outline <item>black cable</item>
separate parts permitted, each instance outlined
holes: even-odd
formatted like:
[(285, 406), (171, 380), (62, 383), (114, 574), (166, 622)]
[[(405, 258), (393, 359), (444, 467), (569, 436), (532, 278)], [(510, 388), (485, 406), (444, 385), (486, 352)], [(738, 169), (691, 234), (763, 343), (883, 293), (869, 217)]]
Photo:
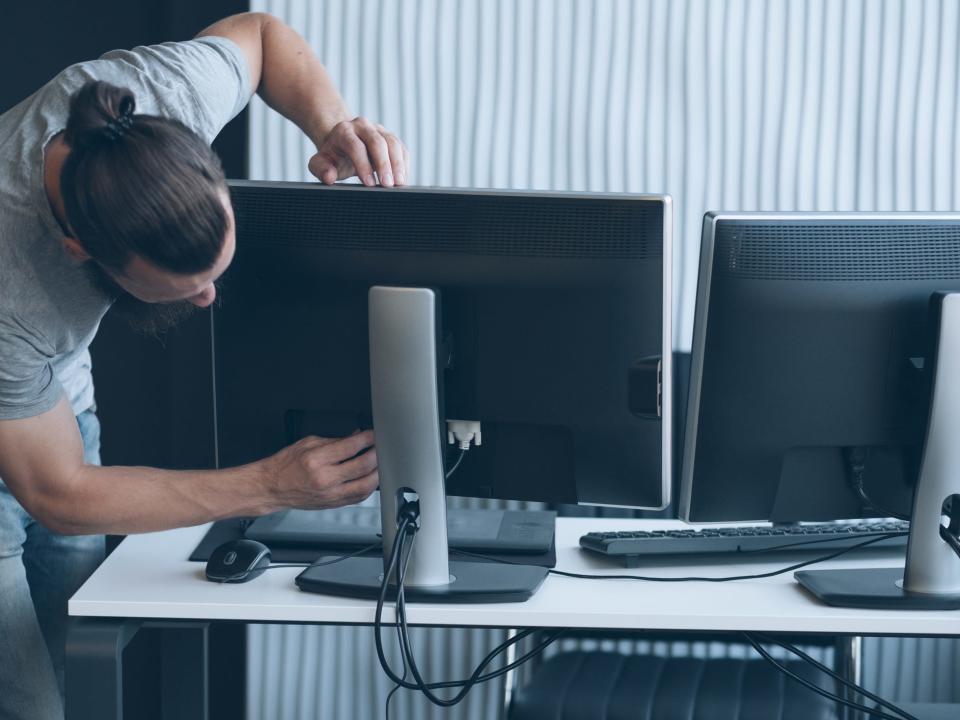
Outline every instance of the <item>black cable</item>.
[(380, 549), (383, 546), (379, 542), (367, 546), (348, 554), (338, 556), (326, 561), (311, 563), (310, 567), (320, 567), (338, 563), (344, 560), (355, 557), (374, 550)]
[[(532, 628), (522, 631), (512, 638), (493, 649), (476, 668), (469, 678), (463, 681), (454, 681), (443, 683), (427, 683), (419, 670), (409, 637), (405, 608), (405, 597), (398, 595), (397, 610), (398, 622), (401, 626), (402, 650), (416, 683), (412, 683), (430, 702), (441, 707), (451, 707), (461, 702), (476, 684), (498, 677), (506, 672), (503, 668), (490, 674), (482, 681), (483, 670), (500, 655), (513, 645), (534, 632)], [(459, 687), (460, 691), (449, 698), (442, 698), (431, 691), (438, 688), (431, 686), (438, 686), (451, 688)], [(542, 643), (541, 651), (547, 645)]]
[[(442, 707), (449, 707), (459, 703), (474, 686), (503, 676), (541, 653), (564, 633), (566, 629), (556, 630), (550, 633), (533, 648), (510, 663), (490, 673), (482, 674), (482, 670), (510, 647), (538, 631), (533, 628), (526, 628), (493, 649), (479, 664), (470, 678), (463, 680), (428, 683), (424, 682), (410, 683), (411, 689), (418, 689), (427, 696), (429, 700)], [(461, 693), (449, 699), (438, 698), (427, 691), (436, 689), (457, 688), (461, 688)], [(414, 676), (417, 679), (417, 671), (413, 670), (415, 662), (408, 636), (405, 636), (405, 646)], [(405, 612), (401, 607), (400, 613), (405, 628)]]
[[(763, 548), (749, 549), (737, 549), (736, 554), (755, 554), (781, 551), (809, 545), (813, 545), (839, 541), (849, 539), (849, 536), (839, 535), (836, 536), (795, 542)], [(869, 532), (857, 532), (858, 537), (876, 537), (882, 535), (884, 540), (909, 535), (909, 530), (899, 531), (886, 531), (878, 530)]]
[(855, 492), (860, 500), (869, 508), (875, 511), (884, 517), (890, 517), (905, 521), (910, 521), (911, 517), (901, 512), (892, 510), (881, 505), (868, 495), (863, 486), (862, 475), (860, 480), (854, 480), (852, 484)]
[(960, 538), (948, 528), (942, 525), (939, 528), (939, 532), (941, 539), (945, 541), (952, 550), (960, 557)]
[[(396, 674), (386, 658), (383, 647), (381, 634), (383, 609), (388, 588), (388, 579), (393, 573), (396, 566), (399, 554), (398, 552), (408, 528), (412, 522), (408, 517), (404, 517), (399, 524), (392, 548), (388, 558), (387, 566), (378, 596), (374, 622), (375, 632), (375, 640), (378, 658), (382, 668), (392, 681), (408, 689), (420, 690), (422, 686), (418, 683), (409, 683)], [(460, 685), (467, 681), (457, 681), (453, 685)], [(405, 604), (401, 604), (400, 608), (405, 608)], [(398, 608), (398, 625), (400, 612)]]
[[(397, 622), (401, 630), (401, 640), (405, 663), (414, 675), (416, 682), (410, 682), (396, 674), (385, 655), (382, 640), (382, 614), (388, 587), (388, 578), (394, 573), (407, 533), (416, 533), (416, 527), (409, 515), (402, 515), (389, 557), (378, 597), (374, 624), (377, 653), (382, 669), (393, 682), (402, 688), (418, 690), (426, 695), (431, 702), (445, 708), (459, 703), (476, 684), (499, 678), (542, 652), (562, 634), (563, 630), (553, 632), (532, 649), (519, 658), (495, 671), (484, 674), (483, 670), (500, 655), (512, 646), (535, 632), (535, 629), (525, 629), (492, 650), (477, 667), (467, 680), (427, 683), (419, 672), (410, 644), (405, 609), (405, 596), (398, 590), (397, 601)], [(443, 688), (461, 688), (460, 692), (448, 699), (438, 697), (431, 691)]]
[[(416, 661), (410, 641), (406, 619), (404, 603), (399, 603), (397, 610), (402, 629), (403, 643), (402, 647), (417, 687), (430, 702), (441, 707), (451, 707), (461, 702), (476, 684), (504, 674), (496, 671), (484, 680), (480, 680), (483, 675), (483, 669), (511, 646), (535, 631), (529, 629), (520, 633), (509, 641), (498, 646), (487, 655), (466, 681), (453, 681), (442, 683), (428, 683), (423, 679)], [(449, 698), (442, 698), (431, 691), (440, 687), (451, 688), (460, 687), (459, 692)]]
[(790, 678), (827, 699), (868, 714), (868, 715), (886, 720), (918, 720), (914, 717), (909, 715), (898, 716), (891, 715), (880, 710), (874, 709), (862, 704), (847, 700), (825, 690), (808, 680), (802, 677), (785, 667), (774, 658), (748, 633), (743, 633), (744, 636), (758, 654), (770, 663), (779, 671)]
[[(403, 594), (404, 590), (403, 584), (407, 568), (412, 551), (412, 542), (397, 570), (397, 585), (399, 594)], [(390, 707), (392, 698), (401, 688), (402, 684), (395, 684), (388, 694), (385, 704), (385, 720), (390, 720)], [(408, 667), (405, 656), (401, 655), (403, 666), (402, 680), (406, 680), (408, 672)], [(402, 643), (401, 629), (398, 622), (395, 626), (399, 647)], [(402, 538), (399, 547), (399, 552), (403, 555), (404, 545)]]
[(866, 460), (869, 455), (869, 448), (860, 446), (846, 448), (844, 452), (848, 470), (848, 477), (850, 485), (860, 501), (869, 509), (873, 510), (885, 517), (892, 517), (900, 520), (911, 521), (910, 515), (891, 510), (881, 505), (869, 496), (864, 487), (865, 479), (864, 480)]
[(573, 573), (551, 569), (550, 573), (567, 577), (587, 579), (628, 579), (658, 582), (727, 582), (768, 578), (791, 572), (812, 565), (830, 560), (857, 549), (885, 540), (888, 536), (880, 536), (837, 551), (833, 553), (797, 563), (780, 569), (764, 573), (735, 576), (717, 577), (694, 576), (684, 577), (659, 577), (624, 575), (594, 575)]
[(381, 667), (390, 679), (395, 683), (402, 686), (406, 686), (406, 681), (395, 673), (385, 655), (382, 637), (382, 615), (389, 584), (389, 579), (395, 568), (399, 557), (398, 551), (410, 522), (409, 517), (404, 517), (398, 524), (392, 547), (387, 559), (387, 566), (384, 571), (383, 578), (377, 600), (374, 625), (375, 645), (379, 662)]
[[(811, 565), (830, 560), (857, 549), (894, 537), (905, 535), (906, 532), (884, 534), (846, 548), (841, 549), (833, 553), (791, 565), (774, 571), (749, 575), (714, 577), (685, 576), (681, 577), (663, 577), (635, 575), (628, 574), (606, 575), (577, 573), (548, 568), (548, 573), (559, 576), (581, 579), (600, 580), (630, 580), (650, 582), (725, 582), (767, 578), (790, 572)], [(450, 549), (455, 553), (508, 564), (522, 564), (504, 559), (460, 550)]]
[[(396, 693), (403, 687), (399, 684), (395, 684), (394, 686), (388, 694), (385, 705), (385, 720), (390, 720), (390, 707), (391, 701), (395, 693)], [(406, 675), (406, 670), (405, 668), (403, 676), (405, 679)]]
[[(553, 570), (548, 571), (557, 575), (587, 579), (628, 579), (648, 581), (674, 582), (679, 581), (698, 581), (717, 582), (761, 578), (777, 575), (808, 565), (828, 560), (861, 547), (887, 539), (906, 534), (902, 532), (885, 534), (831, 554), (800, 563), (772, 572), (746, 576), (736, 576), (721, 578), (698, 578), (694, 577), (678, 578), (649, 577), (633, 575), (592, 575)], [(752, 639), (748, 633), (744, 634), (756, 650), (779, 670), (804, 685), (827, 698), (883, 718), (892, 718), (892, 720), (917, 720), (890, 703), (856, 685), (850, 684), (859, 692), (872, 700), (901, 714), (903, 718), (872, 710), (867, 706), (851, 702), (829, 693), (807, 681), (779, 664), (756, 643)], [(797, 649), (798, 656), (829, 673), (846, 685), (848, 682)], [(510, 561), (455, 549), (456, 553), (509, 564), (518, 564)]]
[(762, 633), (752, 633), (753, 636), (758, 637), (765, 642), (775, 644), (793, 654), (822, 672), (830, 676), (843, 685), (882, 706), (894, 712), (902, 715), (908, 720), (918, 720), (916, 718), (894, 704), (868, 691), (861, 686), (845, 678), (803, 651), (794, 645)]
[[(410, 645), (405, 610), (405, 601), (400, 591), (396, 609), (398, 625), (402, 628), (401, 637), (403, 655), (417, 683), (407, 683), (404, 678), (391, 678), (398, 682), (394, 692), (400, 687), (419, 690), (433, 703), (442, 707), (450, 707), (460, 702), (475, 684), (499, 677), (543, 651), (550, 644), (560, 637), (564, 630), (555, 631), (531, 651), (497, 671), (483, 676), (482, 670), (506, 649), (533, 633), (532, 629), (524, 630), (492, 651), (466, 681), (453, 681), (441, 683), (426, 683), (420, 674)], [(908, 533), (898, 532), (882, 534), (833, 553), (766, 573), (716, 578), (698, 577), (669, 578), (632, 575), (594, 575), (561, 571), (553, 569), (547, 571), (552, 574), (583, 579), (624, 579), (659, 582), (699, 581), (708, 582), (721, 582), (771, 577), (817, 563), (826, 561), (863, 547)], [(893, 720), (917, 720), (912, 716), (858, 686), (849, 684), (865, 696), (902, 716), (894, 716), (842, 698), (820, 688), (784, 667), (768, 654), (748, 633), (743, 633), (755, 650), (784, 674), (826, 698), (877, 717)], [(459, 554), (507, 564), (523, 564), (466, 551), (452, 550)], [(460, 692), (447, 700), (434, 695), (432, 689), (460, 687)], [(849, 683), (794, 647), (801, 658), (824, 670), (846, 685)], [(828, 542), (831, 538), (797, 542), (796, 545)], [(398, 530), (398, 537), (407, 532), (408, 520)], [(396, 559), (391, 557), (390, 568), (395, 567)], [(383, 605), (378, 602), (378, 621)], [(381, 587), (381, 597), (385, 596), (385, 587)]]
[[(531, 650), (520, 656), (510, 663), (496, 670), (478, 677), (477, 684), (484, 683), (503, 676), (522, 665), (541, 653), (550, 645), (562, 636), (568, 630), (564, 628), (547, 634), (544, 639)], [(432, 682), (425, 686), (431, 689), (438, 689), (461, 686), (465, 681)], [(524, 635), (516, 640), (511, 639), (511, 645), (529, 636), (538, 630), (529, 628), (524, 631)], [(499, 654), (500, 650), (496, 649), (492, 652)]]

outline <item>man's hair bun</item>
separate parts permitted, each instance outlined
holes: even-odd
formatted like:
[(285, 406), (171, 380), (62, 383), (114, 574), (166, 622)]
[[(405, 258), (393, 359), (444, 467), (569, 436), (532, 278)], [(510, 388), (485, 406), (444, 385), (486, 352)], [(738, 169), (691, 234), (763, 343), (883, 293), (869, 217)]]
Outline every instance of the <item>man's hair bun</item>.
[(86, 84), (71, 98), (69, 115), (65, 135), (66, 142), (72, 148), (84, 148), (101, 142), (118, 140), (130, 129), (136, 104), (133, 94), (130, 90), (100, 81), (91, 81)]

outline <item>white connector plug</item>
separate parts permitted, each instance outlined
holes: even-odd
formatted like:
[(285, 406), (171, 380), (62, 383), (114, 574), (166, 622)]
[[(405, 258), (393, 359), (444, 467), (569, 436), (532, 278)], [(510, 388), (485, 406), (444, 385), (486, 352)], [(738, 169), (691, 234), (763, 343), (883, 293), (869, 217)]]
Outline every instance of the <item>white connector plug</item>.
[(447, 420), (448, 440), (449, 444), (457, 444), (460, 450), (466, 451), (471, 447), (471, 443), (476, 446), (480, 446), (482, 441), (480, 421)]

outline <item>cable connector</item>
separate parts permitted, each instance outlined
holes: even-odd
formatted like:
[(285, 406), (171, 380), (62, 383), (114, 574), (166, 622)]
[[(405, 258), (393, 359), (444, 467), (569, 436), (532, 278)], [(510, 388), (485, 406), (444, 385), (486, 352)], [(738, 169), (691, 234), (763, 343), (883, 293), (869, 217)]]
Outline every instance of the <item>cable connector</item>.
[(397, 523), (398, 527), (405, 524), (414, 531), (418, 530), (420, 511), (419, 497), (416, 492), (409, 488), (404, 487), (399, 489), (396, 496), (397, 500)]
[(482, 441), (481, 429), (481, 425), (480, 421), (447, 420), (448, 440), (449, 444), (457, 444), (460, 450), (466, 451), (471, 447), (471, 443), (476, 446), (480, 446)]

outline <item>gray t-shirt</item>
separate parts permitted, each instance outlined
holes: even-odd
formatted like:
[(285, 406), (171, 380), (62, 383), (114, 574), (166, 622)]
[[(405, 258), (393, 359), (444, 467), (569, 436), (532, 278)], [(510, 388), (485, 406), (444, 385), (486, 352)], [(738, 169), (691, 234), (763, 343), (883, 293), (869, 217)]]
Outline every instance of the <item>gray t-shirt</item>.
[(110, 52), (99, 59), (69, 67), (38, 91), (0, 117), (0, 420), (35, 416), (53, 408), (64, 392), (77, 415), (94, 404), (89, 345), (110, 302), (91, 282), (85, 269), (64, 251), (63, 234), (49, 206), (43, 183), (44, 147), (66, 125), (70, 96), (89, 80), (99, 80), (130, 89), (136, 100), (136, 112), (178, 119), (209, 143), (246, 104), (251, 94), (247, 64), (240, 48), (231, 41), (216, 37)]

